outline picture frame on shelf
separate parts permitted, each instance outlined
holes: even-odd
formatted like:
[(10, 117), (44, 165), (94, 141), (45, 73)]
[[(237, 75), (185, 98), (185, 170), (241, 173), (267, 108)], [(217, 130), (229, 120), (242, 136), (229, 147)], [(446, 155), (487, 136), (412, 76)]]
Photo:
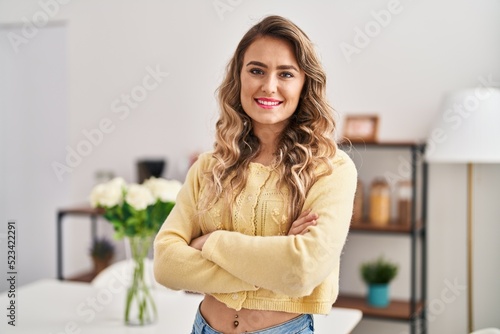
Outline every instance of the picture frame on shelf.
[(345, 119), (344, 125), (344, 129), (343, 138), (348, 141), (358, 143), (360, 142), (365, 143), (373, 143), (377, 142), (379, 117), (376, 115), (347, 115)]

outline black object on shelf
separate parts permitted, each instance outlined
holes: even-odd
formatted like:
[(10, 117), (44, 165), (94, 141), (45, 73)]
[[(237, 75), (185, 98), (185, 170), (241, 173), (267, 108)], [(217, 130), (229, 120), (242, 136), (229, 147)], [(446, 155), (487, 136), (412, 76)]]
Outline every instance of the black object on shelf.
[(145, 180), (151, 177), (155, 177), (157, 178), (161, 177), (163, 172), (166, 167), (167, 163), (164, 159), (145, 159), (137, 161), (138, 175), (138, 183), (142, 183)]

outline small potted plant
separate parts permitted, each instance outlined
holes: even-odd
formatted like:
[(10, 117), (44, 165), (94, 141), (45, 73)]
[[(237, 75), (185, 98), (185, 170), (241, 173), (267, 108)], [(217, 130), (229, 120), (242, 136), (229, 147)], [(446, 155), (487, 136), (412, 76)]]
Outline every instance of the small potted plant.
[(363, 280), (367, 284), (369, 289), (368, 294), (368, 304), (375, 307), (387, 307), (389, 304), (389, 284), (392, 279), (394, 279), (398, 271), (398, 265), (386, 260), (382, 257), (380, 257), (373, 261), (366, 262), (362, 264), (360, 269)]
[(99, 273), (109, 265), (112, 258), (114, 254), (114, 246), (108, 239), (104, 238), (97, 238), (93, 240), (92, 246), (90, 249), (90, 255), (92, 256), (94, 264), (94, 272), (96, 275)]

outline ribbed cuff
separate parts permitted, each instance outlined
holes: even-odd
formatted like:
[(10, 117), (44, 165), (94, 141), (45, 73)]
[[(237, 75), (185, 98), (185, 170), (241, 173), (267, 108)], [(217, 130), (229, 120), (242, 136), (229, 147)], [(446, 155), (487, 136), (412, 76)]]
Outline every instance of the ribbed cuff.
[(216, 250), (216, 246), (220, 237), (222, 232), (225, 232), (223, 231), (213, 231), (215, 232), (211, 233), (207, 240), (206, 240), (204, 245), (203, 245), (201, 253), (202, 257), (213, 262), (214, 262), (212, 258), (213, 256), (214, 251)]

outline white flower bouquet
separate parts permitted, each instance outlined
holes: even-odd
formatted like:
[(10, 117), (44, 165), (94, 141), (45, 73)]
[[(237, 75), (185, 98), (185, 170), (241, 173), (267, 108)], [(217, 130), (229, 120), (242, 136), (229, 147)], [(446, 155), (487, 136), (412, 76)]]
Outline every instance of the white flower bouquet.
[(113, 225), (116, 239), (126, 238), (134, 265), (132, 276), (132, 284), (127, 291), (124, 320), (127, 325), (145, 325), (156, 321), (157, 313), (155, 302), (145, 279), (145, 261), (153, 238), (175, 205), (176, 197), (181, 187), (181, 183), (177, 181), (170, 181), (165, 179), (152, 177), (141, 184), (133, 184), (127, 185), (122, 178), (116, 178), (105, 183), (99, 184), (92, 189), (90, 196), (91, 206), (104, 209), (104, 217)]
[(92, 190), (90, 196), (90, 200), (92, 207), (104, 208), (104, 217), (113, 225), (115, 232), (115, 238), (120, 239), (126, 236), (129, 237), (139, 236), (146, 237), (155, 235), (174, 206), (176, 197), (182, 185), (179, 181), (151, 177), (142, 184), (128, 184), (121, 178), (115, 178), (110, 181), (96, 185)]

